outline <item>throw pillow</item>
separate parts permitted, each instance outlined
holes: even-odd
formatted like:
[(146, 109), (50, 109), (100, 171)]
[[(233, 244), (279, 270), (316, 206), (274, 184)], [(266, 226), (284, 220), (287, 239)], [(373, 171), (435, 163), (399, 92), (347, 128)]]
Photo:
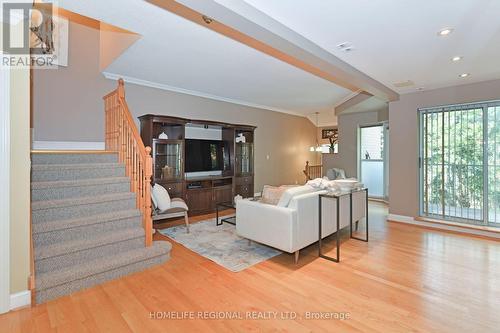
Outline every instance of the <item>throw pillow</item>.
[(169, 209), (171, 205), (171, 200), (169, 195), (166, 189), (162, 186), (158, 184), (155, 184), (153, 188), (153, 196), (154, 196), (157, 203), (157, 206), (160, 211), (163, 211)]
[(276, 205), (279, 201), (283, 193), (287, 188), (288, 187), (283, 186), (277, 187), (275, 186), (265, 185), (262, 192), (262, 197), (260, 201), (260, 202), (273, 205)]

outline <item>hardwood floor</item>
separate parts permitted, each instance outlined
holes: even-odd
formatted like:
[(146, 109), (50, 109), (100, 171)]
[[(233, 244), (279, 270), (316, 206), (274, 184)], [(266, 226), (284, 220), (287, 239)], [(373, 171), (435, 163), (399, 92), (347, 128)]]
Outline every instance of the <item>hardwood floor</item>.
[[(352, 331), (379, 332), (500, 332), (500, 241), (459, 235), (385, 221), (386, 209), (380, 204), (370, 204), (370, 243), (344, 239), (341, 252), (341, 263), (337, 264), (318, 258), (315, 244), (301, 252), (299, 264), (295, 266), (293, 254), (284, 254), (238, 273), (233, 273), (173, 242), (172, 259), (163, 265), (37, 306), (14, 311), (0, 316), (0, 332), (240, 332), (245, 331), (266, 332), (270, 331), (297, 332), (348, 332)], [(223, 320), (163, 319), (171, 310), (180, 316), (205, 311), (231, 311), (245, 317), (249, 311), (277, 312), (278, 316), (296, 314), (297, 318), (276, 320), (264, 318)], [(347, 319), (306, 319), (306, 311), (319, 314), (346, 313)], [(333, 253), (334, 240), (328, 240), (327, 247)], [(192, 223), (212, 216), (191, 218)], [(155, 312), (159, 319), (150, 319), (151, 312)], [(156, 233), (155, 239), (164, 238)]]

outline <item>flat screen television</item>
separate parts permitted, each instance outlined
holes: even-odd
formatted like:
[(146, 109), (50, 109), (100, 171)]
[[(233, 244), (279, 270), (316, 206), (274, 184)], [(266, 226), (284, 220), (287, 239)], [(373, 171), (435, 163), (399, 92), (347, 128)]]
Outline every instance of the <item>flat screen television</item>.
[(194, 139), (185, 139), (185, 171), (188, 172), (215, 171), (223, 170), (224, 165), (223, 160), (223, 154), (224, 146), (223, 141)]

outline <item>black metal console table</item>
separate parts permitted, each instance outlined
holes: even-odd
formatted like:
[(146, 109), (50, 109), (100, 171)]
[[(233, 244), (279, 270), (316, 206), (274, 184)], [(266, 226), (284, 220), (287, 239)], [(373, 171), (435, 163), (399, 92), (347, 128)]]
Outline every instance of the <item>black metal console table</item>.
[[(349, 196), (350, 206), (349, 212), (350, 226), (350, 238), (361, 241), (368, 242), (369, 237), (368, 224), (368, 188), (361, 188), (359, 189), (354, 189), (349, 191), (345, 191), (338, 193), (328, 193), (319, 195), (319, 208), (318, 212), (319, 216), (319, 239), (318, 243), (319, 251), (319, 257), (338, 263), (340, 260), (340, 198), (347, 195)], [(336, 224), (337, 228), (336, 235), (336, 258), (325, 255), (322, 252), (322, 199), (324, 198), (332, 199), (336, 200)], [(353, 213), (352, 215), (353, 206), (352, 199), (353, 193), (362, 192), (363, 190), (366, 194), (365, 211), (366, 231), (366, 235), (365, 239), (359, 238), (353, 236)]]
[(221, 226), (224, 222), (227, 223), (234, 225), (236, 224), (236, 216), (232, 216), (224, 218), (219, 219), (219, 212), (220, 208), (228, 209), (236, 209), (236, 205), (234, 203), (230, 202), (227, 202), (223, 203), (217, 203), (216, 206), (216, 226)]

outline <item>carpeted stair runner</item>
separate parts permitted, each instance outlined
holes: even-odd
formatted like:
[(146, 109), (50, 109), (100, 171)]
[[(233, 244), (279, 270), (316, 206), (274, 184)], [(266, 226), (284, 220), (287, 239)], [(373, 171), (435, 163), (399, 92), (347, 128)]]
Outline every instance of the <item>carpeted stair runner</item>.
[(42, 303), (61, 296), (165, 262), (170, 256), (171, 244), (163, 241), (156, 242), (150, 247), (144, 247), (145, 238), (141, 213), (136, 207), (135, 193), (130, 192), (130, 181), (125, 175), (125, 167), (120, 164), (116, 153), (34, 153), (32, 157), (32, 233), (34, 247), (36, 303)]

